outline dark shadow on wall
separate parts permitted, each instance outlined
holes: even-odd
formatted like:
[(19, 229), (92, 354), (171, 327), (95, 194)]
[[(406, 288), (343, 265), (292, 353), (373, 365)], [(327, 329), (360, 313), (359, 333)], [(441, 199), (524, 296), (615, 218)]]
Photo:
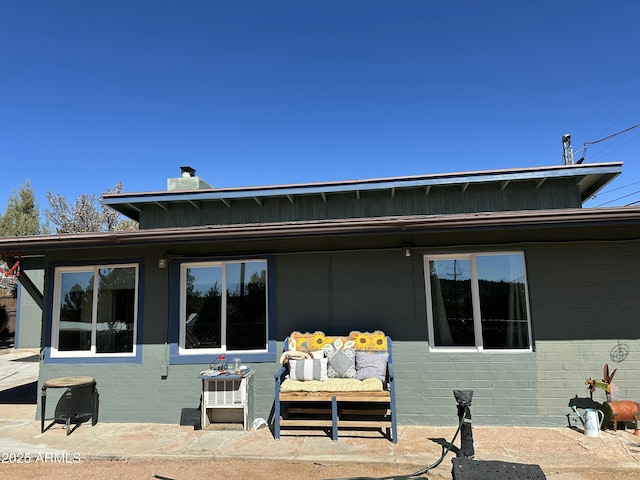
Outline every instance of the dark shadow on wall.
[(601, 409), (603, 404), (596, 401), (589, 397), (580, 397), (576, 396), (570, 399), (567, 405), (572, 409), (574, 406), (579, 409)]

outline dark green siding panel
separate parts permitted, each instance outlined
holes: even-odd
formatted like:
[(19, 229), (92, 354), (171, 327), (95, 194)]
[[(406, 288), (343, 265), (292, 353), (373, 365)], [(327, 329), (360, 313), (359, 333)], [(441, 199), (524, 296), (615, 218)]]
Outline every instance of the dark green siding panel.
[(385, 191), (381, 192), (367, 192), (366, 195), (371, 199), (373, 216), (390, 216), (394, 215), (394, 209), (393, 200), (389, 191)]
[(441, 196), (441, 204), (442, 212), (439, 213), (449, 214), (464, 213), (464, 203), (461, 192), (462, 188), (461, 186), (453, 186), (451, 187), (447, 187), (437, 188), (438, 192)]
[(538, 190), (539, 194), (540, 204), (540, 209), (549, 209), (554, 208), (555, 203), (554, 200), (554, 193), (555, 187), (551, 184), (549, 182), (545, 182)]
[(517, 192), (517, 210), (528, 210), (538, 208), (537, 202), (536, 195), (535, 191), (531, 188), (529, 183), (521, 182), (513, 185), (515, 187), (517, 187), (513, 189)]
[(298, 330), (303, 331), (312, 330), (331, 330), (330, 297), (330, 255), (319, 255), (301, 254), (280, 256), (276, 259), (276, 289), (277, 293), (276, 308), (277, 340), (283, 340), (291, 331)]
[(574, 207), (579, 208), (581, 205), (579, 190), (573, 179), (565, 179), (564, 182), (566, 186), (562, 189), (558, 189), (559, 196), (561, 200), (562, 205), (566, 207)]
[(351, 210), (356, 218), (361, 218), (363, 217), (362, 210), (362, 202), (361, 198), (359, 199), (354, 196), (351, 200), (352, 202), (352, 208)]
[(311, 220), (317, 220), (324, 219), (321, 207), (318, 202), (319, 201), (324, 203), (319, 195), (317, 197), (311, 196), (295, 198), (295, 208), (296, 212), (295, 214), (296, 218), (303, 218)]
[(268, 221), (265, 219), (271, 219), (274, 223), (282, 220), (282, 198), (268, 198), (263, 200), (264, 221)]
[(366, 218), (375, 216), (373, 212), (376, 210), (374, 208), (375, 204), (374, 199), (372, 194), (368, 192), (364, 192), (366, 193), (361, 194), (361, 200), (360, 198), (361, 206), (361, 210), (362, 217)]
[(263, 205), (258, 204), (254, 199), (248, 200), (243, 200), (243, 219), (244, 223), (263, 223), (265, 211)]
[(340, 199), (340, 195), (333, 194), (327, 196), (327, 215), (329, 219), (340, 218), (340, 210), (341, 204)]
[(464, 204), (464, 212), (467, 213), (472, 212), (476, 212), (480, 211), (479, 208), (479, 201), (476, 189), (469, 186), (464, 193), (461, 193)]
[(357, 198), (355, 193), (342, 193), (338, 194), (327, 195), (327, 210), (329, 219), (348, 218), (356, 218), (361, 217), (361, 201)]
[(432, 188), (426, 196), (426, 207), (427, 205), (426, 213), (432, 215), (439, 213), (444, 211), (442, 200), (442, 189), (438, 189)]
[(253, 207), (258, 205), (251, 199), (241, 199), (237, 200), (233, 200), (232, 207), (232, 223), (237, 224), (251, 223), (255, 223), (254, 219), (255, 211)]
[[(347, 333), (351, 330), (364, 330), (379, 329), (399, 337), (414, 338), (417, 332), (421, 332), (422, 338), (426, 340), (426, 325), (423, 306), (418, 311), (415, 305), (424, 305), (424, 291), (420, 256), (407, 257), (398, 249), (381, 252), (358, 252), (321, 254), (279, 255), (276, 260), (277, 284), (277, 327), (279, 340), (294, 330), (320, 330), (333, 333)], [(419, 283), (417, 290), (411, 285), (415, 278)]]
[(503, 210), (502, 201), (502, 197), (500, 191), (485, 184), (473, 185), (469, 189), (474, 191), (477, 199), (477, 212), (482, 212), (499, 211)]
[(532, 180), (502, 184), (498, 182), (463, 185), (434, 186), (430, 188), (411, 188), (329, 193), (324, 196), (318, 194), (284, 197), (263, 197), (259, 204), (255, 199), (217, 200), (205, 201), (193, 205), (187, 202), (171, 203), (167, 210), (155, 205), (144, 205), (141, 217), (141, 228), (168, 227), (207, 225), (245, 224), (355, 218), (413, 215), (432, 215), (541, 209), (579, 208), (581, 204), (578, 188), (572, 178), (545, 181), (541, 184)]
[[(283, 200), (283, 221), (291, 222), (297, 220), (295, 205), (290, 202), (292, 201), (288, 199)], [(295, 203), (295, 200), (292, 196), (292, 199)]]
[(538, 189), (540, 200), (540, 208), (544, 209), (561, 208), (579, 208), (581, 204), (578, 188), (573, 179), (562, 179), (554, 182), (546, 182)]
[(407, 215), (415, 215), (419, 214), (422, 210), (421, 205), (421, 200), (423, 200), (425, 195), (423, 190), (411, 189), (413, 190), (405, 190), (401, 191), (404, 198), (405, 211)]
[[(531, 248), (527, 253), (527, 265), (531, 295), (532, 314), (536, 320), (536, 337), (541, 340), (612, 339), (640, 338), (640, 325), (637, 321), (637, 313), (640, 309), (640, 275), (637, 267), (640, 263), (640, 244), (636, 242), (597, 244), (582, 243)], [(611, 348), (617, 345), (613, 341)]]
[[(222, 202), (217, 202), (219, 205), (219, 223), (225, 225), (225, 224), (229, 224), (231, 223), (232, 213), (232, 208), (228, 206)], [(233, 203), (230, 204), (233, 206)]]
[(244, 209), (246, 205), (246, 200), (231, 200), (231, 208), (229, 208), (230, 212), (230, 222), (228, 223), (235, 224), (241, 224), (245, 223)]
[(203, 202), (201, 205), (202, 213), (202, 220), (204, 225), (211, 225), (220, 224), (221, 209), (224, 205), (220, 202), (214, 201), (207, 202)]
[(411, 281), (411, 257), (406, 257), (400, 252), (391, 251), (387, 252), (353, 253), (341, 253), (332, 255), (331, 264), (331, 286), (332, 300), (331, 304), (333, 321), (338, 331), (365, 330), (379, 329), (387, 332), (396, 330), (396, 324), (400, 322), (412, 324), (415, 319), (412, 288), (405, 288)]
[(140, 227), (141, 229), (148, 228), (159, 228), (171, 226), (168, 218), (160, 212), (165, 212), (161, 208), (155, 205), (144, 205), (140, 216), (141, 218)]
[(528, 188), (523, 191), (524, 200), (526, 205), (525, 209), (529, 210), (538, 209), (540, 208), (540, 197), (538, 189), (532, 189)]
[(503, 204), (506, 210), (512, 211), (521, 209), (521, 205), (519, 193), (518, 191), (519, 189), (518, 185), (514, 183), (511, 183), (506, 186), (502, 192), (503, 198)]
[(170, 204), (168, 214), (171, 219), (171, 222), (177, 226), (189, 226), (202, 224), (201, 215), (201, 210), (189, 204)]
[(415, 205), (415, 201), (414, 190), (405, 189), (395, 190), (395, 194), (393, 198), (394, 202), (394, 215), (411, 215), (415, 214), (416, 210)]

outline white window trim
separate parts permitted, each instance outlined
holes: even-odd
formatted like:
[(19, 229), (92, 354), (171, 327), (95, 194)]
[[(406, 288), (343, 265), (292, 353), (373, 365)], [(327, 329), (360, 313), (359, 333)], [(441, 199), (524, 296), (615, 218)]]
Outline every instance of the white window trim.
[[(266, 259), (236, 259), (238, 260), (220, 261), (207, 261), (185, 262), (180, 265), (179, 281), (180, 283), (180, 293), (179, 306), (180, 310), (179, 319), (180, 324), (178, 352), (179, 355), (210, 355), (231, 354), (235, 355), (268, 353), (268, 338), (263, 349), (239, 350), (228, 350), (226, 344), (226, 334), (227, 324), (226, 320), (227, 304), (227, 278), (226, 265), (233, 263), (264, 263), (267, 267), (268, 263)], [(186, 269), (195, 267), (222, 267), (222, 291), (221, 306), (223, 318), (221, 322), (221, 332), (222, 340), (220, 348), (199, 348), (189, 349), (185, 348), (186, 332), (186, 316), (185, 305), (187, 292), (186, 289)], [(265, 287), (267, 290), (265, 297), (265, 331), (269, 332), (269, 315), (268, 268), (266, 268), (266, 272)], [(213, 363), (218, 359), (212, 358)]]
[[(461, 353), (475, 352), (493, 354), (529, 353), (533, 351), (533, 343), (530, 306), (528, 288), (528, 279), (524, 251), (487, 251), (485, 252), (441, 254), (430, 255), (426, 253), (423, 257), (423, 267), (425, 282), (427, 317), (429, 339), (428, 346), (430, 352)], [(498, 256), (501, 255), (519, 255), (522, 259), (522, 266), (524, 275), (526, 308), (528, 328), (528, 339), (529, 347), (521, 349), (484, 349), (481, 342), (482, 332), (479, 288), (476, 258), (484, 256)], [(473, 347), (449, 346), (437, 346), (432, 343), (435, 338), (430, 278), (429, 271), (429, 261), (439, 259), (462, 259), (470, 261), (473, 315), (474, 315), (474, 335), (477, 344)]]
[[(127, 358), (136, 356), (138, 347), (137, 342), (139, 287), (139, 265), (134, 263), (129, 264), (109, 264), (74, 266), (64, 266), (56, 267), (54, 275), (53, 305), (50, 356), (52, 358), (82, 358), (86, 357), (107, 358), (120, 357)], [(133, 352), (100, 353), (96, 352), (96, 334), (97, 312), (97, 295), (94, 295), (92, 310), (92, 319), (91, 350), (59, 351), (60, 311), (61, 279), (62, 273), (73, 272), (94, 272), (94, 282), (97, 282), (98, 276), (97, 271), (104, 268), (135, 268), (134, 313), (133, 344)]]

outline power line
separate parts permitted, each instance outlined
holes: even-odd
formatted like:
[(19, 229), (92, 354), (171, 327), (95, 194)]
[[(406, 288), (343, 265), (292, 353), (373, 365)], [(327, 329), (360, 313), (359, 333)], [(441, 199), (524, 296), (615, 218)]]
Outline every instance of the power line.
[(588, 146), (600, 143), (632, 130), (636, 128), (640, 127), (640, 123), (639, 123), (621, 131), (614, 133), (595, 141), (584, 143), (582, 148), (583, 152), (582, 156), (578, 163), (582, 163), (586, 155), (586, 151)]
[[(595, 130), (598, 126), (603, 124), (615, 114), (622, 110), (622, 107), (630, 103), (630, 101), (636, 97), (640, 94), (640, 89), (639, 89), (633, 93), (625, 100), (618, 105), (596, 124), (581, 135), (583, 137), (591, 136), (591, 132)], [(639, 108), (640, 108), (640, 105), (633, 108), (625, 113), (615, 121), (609, 122), (609, 127), (607, 127), (600, 129), (600, 132), (604, 132), (609, 129), (611, 129), (623, 119), (629, 116)]]
[(596, 144), (609, 139), (618, 135), (639, 127), (640, 127), (640, 123), (633, 126), (627, 128), (621, 131), (607, 136), (601, 139), (592, 142), (588, 142), (584, 144), (585, 147), (591, 145)]
[(627, 137), (623, 140), (622, 138), (615, 140), (605, 146), (599, 151), (595, 154), (595, 158), (591, 161), (599, 161), (599, 158), (604, 156), (609, 155), (620, 148), (629, 143), (640, 137), (640, 129), (635, 135), (631, 135)]
[(614, 188), (610, 190), (604, 191), (598, 194), (598, 195), (602, 195), (606, 194), (622, 189), (635, 185), (640, 183), (640, 181), (636, 181), (638, 182), (633, 182), (633, 183), (618, 187)]
[(638, 190), (626, 195), (622, 196), (601, 204), (597, 205), (597, 207), (599, 207), (607, 205), (617, 201), (640, 193), (640, 190)]

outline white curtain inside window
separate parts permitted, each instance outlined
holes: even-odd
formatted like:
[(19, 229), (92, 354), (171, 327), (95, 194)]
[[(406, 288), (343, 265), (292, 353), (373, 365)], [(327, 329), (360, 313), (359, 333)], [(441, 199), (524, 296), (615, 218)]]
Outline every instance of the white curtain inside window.
[(454, 345), (450, 329), (439, 277), (435, 261), (429, 261), (429, 267), (433, 323), (434, 337), (434, 346)]
[[(525, 280), (522, 255), (511, 255), (509, 258), (510, 280), (508, 315), (508, 326), (506, 332), (506, 339), (505, 343), (508, 348), (527, 348), (529, 341), (527, 315), (527, 310), (525, 296)], [(522, 328), (525, 324), (527, 328)]]

